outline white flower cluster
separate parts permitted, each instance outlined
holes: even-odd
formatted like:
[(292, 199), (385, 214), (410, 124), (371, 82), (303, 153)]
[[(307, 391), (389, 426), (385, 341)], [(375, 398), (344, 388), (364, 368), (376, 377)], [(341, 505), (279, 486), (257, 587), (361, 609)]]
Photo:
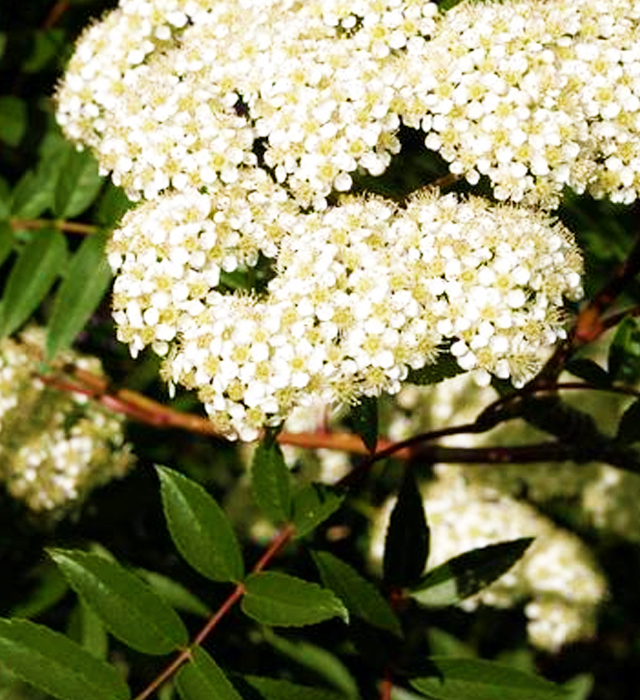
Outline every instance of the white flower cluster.
[[(256, 240), (251, 244), (268, 252), (274, 237), (281, 237), (276, 274), (263, 297), (224, 295), (215, 289), (222, 255), (231, 255), (232, 247), (215, 248), (216, 216), (223, 222), (226, 211), (209, 211), (210, 199), (193, 191), (169, 198), (159, 206), (144, 206), (130, 213), (110, 245), (110, 258), (116, 272), (115, 301), (119, 338), (130, 343), (134, 353), (151, 343), (164, 352), (174, 338), (162, 371), (168, 380), (196, 390), (221, 433), (253, 440), (263, 426), (280, 423), (294, 406), (319, 401), (330, 403), (384, 391), (397, 392), (409, 370), (435, 361), (443, 341), (454, 340), (451, 350), (461, 367), (488, 379), (489, 372), (521, 383), (538, 368), (556, 339), (563, 336), (560, 310), (564, 297), (579, 298), (581, 261), (568, 231), (558, 224), (552, 226), (542, 215), (505, 205), (493, 209), (483, 200), (418, 192), (402, 209), (381, 198), (349, 198), (325, 212), (293, 215), (276, 223), (288, 227), (287, 236), (279, 229), (269, 238), (267, 225), (256, 221)], [(182, 226), (187, 208), (192, 213)]]
[(564, 186), (621, 202), (634, 202), (640, 190), (640, 5), (626, 0), (519, 0), (515, 2), (464, 2), (445, 14), (432, 41), (417, 56), (409, 52), (401, 59), (403, 75), (411, 76), (405, 89), (407, 108), (400, 110), (404, 123), (427, 131), (426, 144), (449, 161), (452, 172), (464, 174), (471, 183), (477, 182), (480, 174), (490, 177), (496, 198), (533, 203), (552, 209), (558, 205)]
[(419, 0), (359, 0), (347, 3), (342, 0), (302, 3), (291, 0), (207, 0), (123, 0), (118, 8), (83, 34), (57, 94), (58, 120), (71, 140), (94, 147), (101, 165), (134, 198), (152, 199), (168, 189), (209, 186), (216, 180), (231, 184), (257, 164), (256, 145), (263, 142), (265, 163), (303, 205), (321, 205), (333, 188), (344, 191), (352, 187), (349, 173), (361, 167), (374, 174), (382, 173), (400, 146), (394, 134), (400, 119), (391, 107), (399, 78), (390, 55), (429, 36), (435, 27), (436, 4)]
[(70, 139), (94, 149), (102, 166), (134, 198), (152, 199), (170, 188), (205, 187), (216, 181), (232, 183), (259, 164), (258, 151), (262, 150), (262, 161), (303, 206), (322, 207), (331, 190), (346, 191), (352, 186), (351, 174), (359, 168), (380, 175), (401, 147), (395, 133), (400, 123), (427, 132), (426, 146), (439, 151), (451, 164), (451, 169), (475, 183), (483, 173), (493, 181), (496, 197), (554, 208), (565, 186), (626, 202), (635, 200), (640, 184), (640, 33), (640, 9), (626, 0), (563, 0), (463, 3), (438, 16), (436, 4), (422, 0), (329, 0), (301, 3), (290, 0), (122, 0), (120, 7), (83, 34), (58, 92), (58, 118)]
[[(44, 330), (32, 327), (24, 332), (19, 341), (4, 339), (0, 345), (0, 478), (12, 496), (24, 502), (31, 510), (58, 517), (79, 504), (96, 487), (125, 474), (133, 466), (133, 457), (124, 441), (122, 419), (80, 397), (63, 393), (47, 387), (33, 374), (44, 344)], [(69, 352), (60, 359), (64, 362), (71, 362), (90, 372), (101, 373), (99, 360)]]
[[(606, 596), (606, 582), (588, 548), (574, 535), (556, 526), (530, 505), (469, 483), (458, 474), (448, 473), (423, 487), (424, 504), (431, 531), (431, 549), (428, 564), (429, 570), (462, 553), (494, 543), (525, 537), (536, 538), (519, 562), (490, 586), (461, 604), (467, 610), (475, 610), (479, 604), (503, 608), (525, 603), (525, 613), (528, 619), (527, 631), (531, 643), (542, 650), (555, 651), (565, 644), (586, 639), (594, 635), (598, 605)], [(389, 503), (373, 526), (371, 553), (373, 560), (381, 561), (386, 527), (391, 505)]]

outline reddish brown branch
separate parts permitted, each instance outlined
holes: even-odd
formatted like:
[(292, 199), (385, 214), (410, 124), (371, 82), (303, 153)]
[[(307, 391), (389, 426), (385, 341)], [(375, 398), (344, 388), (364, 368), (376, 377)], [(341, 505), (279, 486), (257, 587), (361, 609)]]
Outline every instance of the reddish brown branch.
[(92, 235), (100, 232), (100, 227), (93, 225), (61, 220), (35, 219), (10, 219), (10, 225), (12, 230), (38, 230), (50, 228), (68, 233), (84, 235)]

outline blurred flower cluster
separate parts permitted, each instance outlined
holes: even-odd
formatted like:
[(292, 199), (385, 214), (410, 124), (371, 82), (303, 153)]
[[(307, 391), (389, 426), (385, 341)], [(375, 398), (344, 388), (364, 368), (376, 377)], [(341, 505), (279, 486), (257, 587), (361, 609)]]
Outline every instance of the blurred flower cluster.
[[(77, 507), (93, 489), (125, 474), (133, 465), (133, 457), (124, 440), (122, 418), (90, 402), (86, 398), (49, 388), (33, 374), (42, 351), (45, 337), (44, 329), (33, 327), (24, 331), (18, 340), (6, 339), (0, 343), (0, 479), (11, 494), (33, 511), (57, 518)], [(100, 362), (96, 359), (69, 352), (60, 354), (60, 363), (68, 362), (95, 374), (101, 374)]]

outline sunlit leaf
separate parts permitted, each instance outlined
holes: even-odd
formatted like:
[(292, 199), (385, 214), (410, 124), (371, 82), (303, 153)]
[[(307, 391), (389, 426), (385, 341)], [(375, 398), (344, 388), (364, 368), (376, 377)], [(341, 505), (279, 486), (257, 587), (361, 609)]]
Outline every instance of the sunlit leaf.
[(266, 625), (283, 626), (301, 626), (318, 623), (337, 616), (348, 622), (348, 613), (343, 603), (333, 592), (318, 585), (289, 575), (277, 572), (262, 572), (249, 575), (246, 580), (246, 591), (242, 601), (242, 608), (248, 616)]
[(161, 484), (163, 508), (171, 536), (179, 552), (190, 565), (205, 577), (218, 581), (240, 581), (244, 575), (244, 564), (239, 544), (234, 532), (225, 514), (212, 497), (199, 485), (181, 474), (163, 467), (157, 468)]
[(172, 608), (206, 618), (211, 614), (211, 609), (195, 595), (181, 584), (174, 580), (159, 573), (143, 569), (136, 569), (136, 573), (144, 579), (156, 593), (162, 597)]
[(235, 689), (224, 673), (209, 654), (197, 646), (192, 652), (190, 661), (181, 668), (176, 678), (176, 686), (182, 700), (242, 700), (241, 696)]
[(98, 170), (98, 163), (89, 150), (78, 151), (78, 149), (70, 148), (65, 158), (64, 165), (56, 184), (53, 202), (53, 210), (55, 215), (60, 218), (74, 218), (90, 206), (97, 196), (103, 183), (103, 179)]
[(0, 337), (13, 333), (30, 317), (42, 301), (65, 266), (67, 251), (65, 238), (58, 231), (38, 231), (20, 253), (10, 272), (0, 307)]
[(294, 495), (292, 503), (292, 520), (296, 530), (296, 537), (302, 537), (308, 534), (328, 518), (341, 506), (346, 494), (324, 484), (315, 483), (306, 485)]
[(388, 603), (374, 585), (358, 573), (353, 567), (327, 552), (319, 551), (313, 553), (313, 558), (320, 573), (324, 585), (335, 593), (343, 602), (351, 614), (356, 616), (371, 625), (390, 632), (401, 637), (402, 631), (398, 620)]
[(290, 475), (279, 445), (269, 438), (259, 444), (255, 451), (251, 468), (252, 490), (256, 502), (265, 515), (276, 524), (280, 524), (289, 520), (291, 516), (291, 494)]
[(445, 562), (427, 573), (415, 587), (408, 594), (423, 605), (436, 607), (453, 605), (477, 593), (492, 583), (509, 570), (523, 555), (532, 542), (534, 538), (521, 538), (515, 540), (497, 543), (463, 553)]
[(135, 574), (129, 572), (116, 562), (97, 555), (74, 550), (53, 549), (50, 554), (80, 598), (98, 615), (108, 630), (119, 639), (136, 650), (150, 654), (165, 654), (187, 644), (188, 640), (187, 632), (182, 622), (175, 612)]
[(52, 314), (48, 329), (46, 344), (47, 359), (52, 359), (58, 351), (70, 348), (77, 334), (85, 327), (88, 320), (98, 306), (106, 291), (111, 279), (111, 272), (104, 251), (106, 234), (97, 234), (86, 238), (72, 258), (65, 278), (57, 291), (54, 301)]
[(114, 667), (98, 659), (65, 636), (49, 629), (26, 620), (0, 620), (0, 663), (4, 669), (43, 691), (61, 700), (124, 700), (129, 699), (129, 691), (121, 675)]

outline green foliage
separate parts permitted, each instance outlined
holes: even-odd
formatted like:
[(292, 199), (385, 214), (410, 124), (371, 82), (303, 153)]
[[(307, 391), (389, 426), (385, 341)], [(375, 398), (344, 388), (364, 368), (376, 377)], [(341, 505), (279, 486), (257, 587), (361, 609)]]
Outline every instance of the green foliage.
[(629, 317), (624, 319), (617, 328), (609, 350), (608, 361), (608, 370), (613, 380), (631, 384), (637, 382), (640, 378), (640, 326), (637, 319)]
[(244, 680), (251, 689), (258, 692), (258, 695), (261, 700), (344, 700), (344, 696), (333, 691), (299, 684), (277, 679), (254, 676), (245, 676)]
[(430, 675), (413, 679), (410, 684), (425, 696), (434, 700), (495, 700), (496, 696), (504, 700), (560, 700), (567, 697), (564, 690), (559, 686), (536, 676), (528, 674), (512, 668), (484, 660), (463, 658), (459, 659), (447, 657), (431, 657), (427, 661), (431, 671)]
[(244, 576), (244, 566), (239, 544), (231, 526), (223, 511), (206, 491), (196, 483), (169, 469), (158, 467), (164, 512), (171, 536), (178, 550), (186, 561), (202, 575), (216, 581), (240, 581)]
[(63, 219), (74, 218), (86, 210), (95, 199), (103, 183), (103, 178), (99, 175), (97, 162), (89, 151), (80, 151), (69, 148), (62, 159), (60, 175), (55, 187), (52, 208), (53, 214), (57, 217)]
[(292, 522), (296, 528), (296, 537), (303, 537), (313, 532), (317, 526), (322, 523), (340, 508), (345, 498), (346, 494), (322, 483), (312, 483), (304, 486), (295, 493), (292, 500)]
[(137, 568), (136, 572), (168, 605), (177, 610), (195, 615), (199, 617), (206, 618), (211, 615), (211, 610), (206, 604), (179, 582), (156, 572)]
[(0, 121), (0, 140), (9, 146), (15, 147), (19, 145), (26, 131), (27, 125), (27, 106), (24, 100), (13, 96), (0, 96), (0, 113), (3, 117)]
[(313, 553), (313, 557), (325, 586), (330, 589), (342, 600), (349, 612), (371, 625), (390, 632), (398, 637), (402, 637), (402, 630), (399, 622), (388, 603), (374, 585), (359, 574), (353, 567), (327, 552), (318, 551)]
[(111, 280), (111, 273), (104, 252), (106, 235), (93, 235), (86, 238), (71, 259), (66, 275), (56, 294), (47, 336), (46, 347), (47, 359), (52, 359), (58, 352), (69, 348), (77, 335), (84, 327), (102, 299)]
[(67, 247), (64, 235), (52, 230), (36, 232), (29, 243), (23, 248), (8, 278), (3, 297), (0, 303), (0, 338), (12, 333), (17, 329), (31, 316), (50, 290), (65, 265), (67, 257)]
[(239, 694), (213, 659), (201, 647), (197, 647), (191, 651), (191, 659), (179, 672), (176, 677), (176, 686), (182, 700), (243, 700)]
[(12, 621), (0, 620), (0, 663), (2, 668), (51, 695), (62, 700), (86, 700), (90, 698), (97, 700), (125, 700), (130, 697), (128, 689), (118, 671), (107, 663), (99, 660), (63, 635), (31, 622), (16, 620)]
[(187, 644), (188, 638), (186, 629), (178, 616), (156, 593), (138, 577), (115, 562), (96, 554), (59, 549), (50, 551), (51, 556), (62, 571), (71, 587), (77, 592), (84, 604), (94, 611), (113, 635), (135, 649), (148, 654), (165, 654)]
[(445, 562), (427, 573), (408, 594), (422, 605), (434, 607), (453, 605), (477, 593), (488, 586), (509, 570), (523, 555), (532, 542), (532, 538), (522, 538), (516, 540), (498, 543), (464, 553)]
[(265, 641), (277, 651), (288, 658), (310, 670), (340, 692), (350, 698), (358, 698), (359, 694), (357, 686), (353, 677), (346, 666), (339, 659), (336, 655), (314, 644), (298, 639), (292, 641), (265, 628), (264, 634)]
[(422, 499), (414, 473), (406, 469), (396, 503), (391, 513), (385, 544), (383, 562), (384, 581), (389, 585), (400, 587), (410, 586), (417, 582), (422, 574), (428, 557), (430, 536)]
[(268, 436), (258, 446), (255, 451), (251, 467), (252, 490), (255, 501), (266, 516), (275, 524), (280, 524), (288, 521), (291, 517), (292, 504), (290, 475), (279, 445), (273, 441), (272, 436)]
[(318, 585), (289, 575), (277, 572), (261, 572), (248, 575), (245, 584), (246, 590), (242, 602), (242, 609), (250, 617), (263, 624), (277, 626), (303, 626), (318, 623), (334, 617), (339, 617), (348, 622), (348, 612), (342, 601), (329, 590)]

